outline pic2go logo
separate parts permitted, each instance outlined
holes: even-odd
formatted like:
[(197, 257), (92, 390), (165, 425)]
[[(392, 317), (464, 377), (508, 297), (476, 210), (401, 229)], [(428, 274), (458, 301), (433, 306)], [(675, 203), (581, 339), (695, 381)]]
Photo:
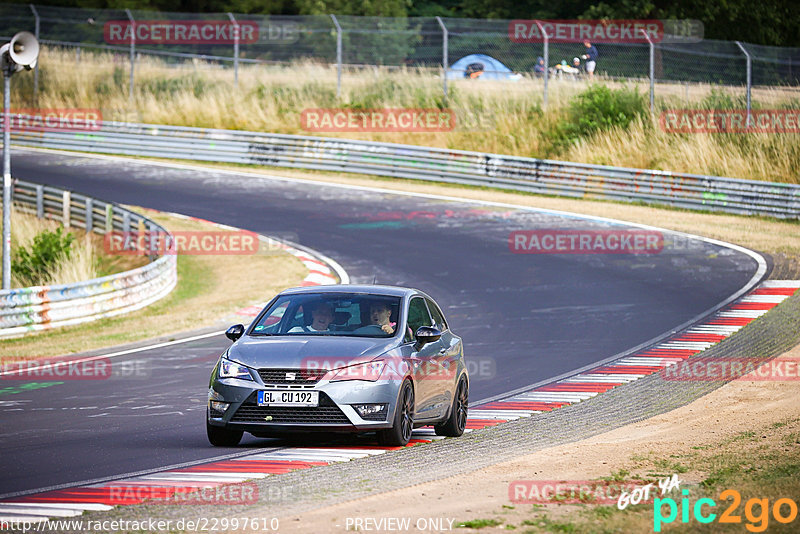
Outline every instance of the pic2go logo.
[[(654, 532), (661, 532), (663, 524), (669, 524), (675, 521), (680, 511), (682, 523), (690, 523), (690, 508), (695, 520), (704, 524), (713, 523), (717, 518), (717, 514), (710, 511), (718, 505), (712, 498), (700, 498), (692, 506), (688, 497), (689, 491), (684, 489), (680, 505), (672, 498), (658, 498), (654, 499), (653, 524)], [(762, 532), (766, 530), (769, 524), (770, 512), (775, 521), (784, 524), (792, 523), (796, 518), (798, 513), (797, 503), (789, 498), (779, 498), (770, 506), (769, 499), (750, 498), (744, 505), (744, 514), (747, 521), (746, 529), (751, 532)], [(727, 501), (732, 501), (719, 517), (717, 523), (725, 523), (742, 524), (742, 517), (736, 513), (742, 499), (740, 494), (737, 490), (727, 489), (720, 494), (719, 499)]]

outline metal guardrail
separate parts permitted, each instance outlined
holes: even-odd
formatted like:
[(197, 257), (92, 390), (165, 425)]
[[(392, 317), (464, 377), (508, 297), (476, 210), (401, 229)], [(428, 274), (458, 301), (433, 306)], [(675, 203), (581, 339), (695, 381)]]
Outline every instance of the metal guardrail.
[(690, 209), (800, 219), (800, 185), (660, 171), (576, 163), (409, 145), (306, 136), (116, 122), (105, 122), (95, 131), (12, 131), (12, 142), (17, 145), (98, 153), (273, 166), (356, 173), (484, 186), (550, 195), (660, 204)]
[[(128, 271), (77, 283), (21, 288), (0, 291), (0, 338), (20, 335), (28, 332), (82, 323), (130, 312), (146, 306), (165, 296), (175, 287), (177, 280), (176, 255), (159, 256), (145, 266)], [(100, 234), (115, 231), (127, 232), (142, 229), (151, 232), (168, 232), (165, 228), (143, 216), (116, 205), (55, 187), (15, 180), (13, 184), (13, 204), (17, 210), (45, 218), (61, 221), (65, 227), (77, 227)]]

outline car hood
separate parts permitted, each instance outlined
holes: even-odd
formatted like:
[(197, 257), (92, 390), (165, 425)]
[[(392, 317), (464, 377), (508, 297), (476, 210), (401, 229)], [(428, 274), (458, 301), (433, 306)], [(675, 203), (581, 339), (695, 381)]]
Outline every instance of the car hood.
[(361, 338), (331, 337), (268, 337), (246, 336), (239, 340), (229, 349), (228, 358), (251, 368), (284, 368), (291, 369), (318, 368), (333, 369), (371, 360), (397, 345), (397, 340)]

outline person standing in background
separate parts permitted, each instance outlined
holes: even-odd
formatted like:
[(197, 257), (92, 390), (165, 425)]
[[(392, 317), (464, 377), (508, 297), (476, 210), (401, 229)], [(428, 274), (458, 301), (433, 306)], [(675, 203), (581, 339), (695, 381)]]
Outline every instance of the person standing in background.
[(594, 73), (596, 67), (596, 63), (599, 55), (597, 49), (588, 41), (584, 41), (584, 45), (586, 48), (586, 54), (582, 55), (582, 59), (586, 60), (585, 68), (590, 80), (593, 79)]

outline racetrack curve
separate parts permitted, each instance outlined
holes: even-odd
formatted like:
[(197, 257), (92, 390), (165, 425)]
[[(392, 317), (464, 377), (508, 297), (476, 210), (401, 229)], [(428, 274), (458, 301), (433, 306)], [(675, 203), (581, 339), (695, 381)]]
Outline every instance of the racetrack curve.
[[(466, 358), (474, 360), (470, 399), (487, 398), (554, 377), (618, 354), (664, 333), (713, 308), (752, 281), (760, 266), (751, 255), (707, 241), (668, 238), (669, 245), (660, 254), (513, 254), (507, 242), (511, 231), (561, 228), (587, 230), (625, 229), (625, 225), (573, 215), (455, 201), (208, 170), (177, 168), (122, 159), (90, 157), (15, 149), (12, 166), (15, 178), (60, 186), (111, 201), (177, 212), (265, 234), (285, 237), (332, 257), (346, 269), (353, 283), (376, 283), (419, 287), (441, 303), (454, 331), (464, 338)], [(105, 381), (72, 381), (0, 396), (0, 449), (4, 474), (1, 495), (164, 467), (237, 452), (208, 446), (203, 425), (209, 370), (229, 341), (217, 336), (118, 357), (114, 362), (139, 362), (148, 377), (117, 378)], [(275, 442), (247, 437), (243, 447), (271, 446)]]

